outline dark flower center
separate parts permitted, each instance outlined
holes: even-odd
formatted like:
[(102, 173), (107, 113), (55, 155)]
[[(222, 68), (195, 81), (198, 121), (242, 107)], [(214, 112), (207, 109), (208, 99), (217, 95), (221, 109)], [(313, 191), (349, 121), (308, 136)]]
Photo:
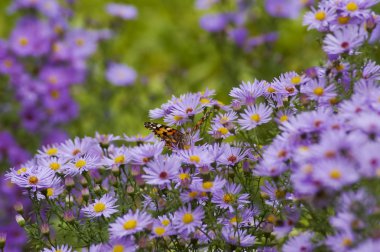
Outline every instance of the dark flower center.
[(167, 172), (163, 171), (165, 172), (161, 172), (159, 176), (161, 180), (162, 179), (166, 179), (168, 175)]

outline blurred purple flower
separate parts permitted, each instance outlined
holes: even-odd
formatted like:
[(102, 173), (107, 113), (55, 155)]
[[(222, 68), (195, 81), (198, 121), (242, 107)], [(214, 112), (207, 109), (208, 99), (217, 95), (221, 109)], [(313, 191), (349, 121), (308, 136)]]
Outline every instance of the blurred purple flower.
[(123, 64), (111, 63), (108, 68), (106, 72), (106, 77), (108, 81), (114, 85), (119, 86), (125, 86), (132, 85), (135, 81), (137, 77), (137, 74), (135, 70)]

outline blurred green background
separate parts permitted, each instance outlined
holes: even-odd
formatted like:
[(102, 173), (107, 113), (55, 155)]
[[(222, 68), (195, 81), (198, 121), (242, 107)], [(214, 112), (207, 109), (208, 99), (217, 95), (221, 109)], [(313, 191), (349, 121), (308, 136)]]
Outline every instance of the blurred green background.
[[(225, 103), (229, 102), (228, 94), (233, 86), (238, 86), (242, 80), (265, 79), (269, 81), (287, 71), (301, 72), (308, 67), (320, 64), (324, 57), (317, 39), (317, 33), (309, 32), (302, 25), (302, 13), (296, 21), (270, 17), (263, 9), (263, 1), (258, 1), (258, 5), (253, 7), (254, 18), (248, 22), (251, 35), (257, 36), (263, 33), (278, 31), (280, 40), (272, 44), (264, 44), (247, 53), (220, 34), (210, 34), (199, 27), (199, 18), (206, 13), (221, 11), (218, 6), (211, 10), (203, 11), (195, 9), (195, 0), (182, 0), (160, 1), (149, 0), (127, 1), (113, 1), (121, 3), (135, 5), (139, 12), (137, 20), (123, 21), (106, 14), (105, 6), (112, 1), (100, 0), (83, 0), (75, 2), (72, 22), (74, 26), (97, 29), (112, 29), (114, 36), (110, 39), (101, 43), (96, 54), (89, 61), (89, 70), (87, 82), (82, 85), (75, 86), (72, 92), (80, 107), (80, 113), (77, 119), (65, 126), (71, 137), (75, 136), (94, 135), (95, 132), (133, 135), (139, 133), (148, 133), (143, 126), (144, 121), (149, 120), (148, 115), (149, 110), (158, 107), (172, 96), (190, 92), (202, 91), (207, 88), (216, 89), (218, 99)], [(112, 61), (127, 64), (138, 72), (138, 80), (133, 86), (125, 87), (114, 86), (105, 80), (104, 74), (107, 63)], [(1, 9), (0, 24), (0, 37), (7, 38), (19, 14), (7, 14), (6, 9), (12, 1), (2, 0), (0, 4)], [(223, 8), (232, 7), (224, 4)]]

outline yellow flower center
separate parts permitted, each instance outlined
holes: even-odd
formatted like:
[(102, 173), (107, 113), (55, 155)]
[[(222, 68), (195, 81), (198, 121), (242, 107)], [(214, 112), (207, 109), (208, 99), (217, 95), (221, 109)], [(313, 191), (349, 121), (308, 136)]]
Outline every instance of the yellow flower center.
[(177, 176), (181, 179), (180, 180), (190, 179), (190, 175), (186, 173), (182, 173)]
[(295, 85), (298, 85), (301, 81), (301, 77), (299, 76), (295, 76), (291, 78), (291, 83)]
[(119, 244), (117, 244), (113, 246), (113, 251), (111, 252), (124, 252), (124, 248), (125, 249), (123, 245)]
[(183, 117), (181, 116), (175, 115), (174, 118), (175, 121), (179, 121), (183, 119)]
[(85, 39), (79, 38), (75, 40), (76, 45), (80, 47), (84, 45), (85, 41), (83, 40)]
[(275, 223), (277, 219), (275, 215), (271, 214), (267, 217), (267, 221), (271, 223)]
[(114, 161), (115, 163), (120, 164), (125, 162), (125, 158), (124, 155), (120, 155), (116, 157), (115, 156)]
[(325, 19), (326, 17), (326, 13), (323, 11), (317, 11), (315, 14), (315, 19), (319, 21), (321, 21)]
[(154, 230), (154, 231), (157, 235), (161, 236), (165, 233), (166, 229), (163, 227), (156, 227)]
[(170, 220), (166, 219), (165, 219), (161, 221), (162, 225), (167, 226), (170, 224)]
[(55, 99), (58, 99), (60, 96), (60, 92), (58, 90), (54, 90), (50, 92), (51, 97)]
[(224, 193), (223, 200), (224, 202), (228, 204), (233, 202), (234, 200), (234, 195), (230, 194), (231, 193), (226, 193), (225, 195)]
[(130, 220), (126, 221), (123, 225), (124, 229), (129, 230), (136, 228), (137, 224), (137, 221), (135, 220)]
[(200, 157), (197, 155), (191, 155), (190, 158), (191, 163), (192, 162), (199, 163), (200, 161)]
[(98, 213), (101, 212), (103, 212), (105, 210), (106, 206), (105, 204), (101, 202), (98, 202), (94, 204), (93, 210)]
[(221, 127), (217, 130), (223, 135), (225, 135), (229, 132), (227, 128), (223, 127)]
[(338, 71), (343, 71), (345, 68), (346, 67), (342, 64), (338, 64), (340, 65), (335, 66), (335, 69)]
[(78, 160), (75, 164), (75, 166), (79, 169), (83, 168), (86, 164), (86, 161), (82, 159)]
[(210, 102), (210, 100), (206, 98), (201, 98), (200, 101), (200, 103), (205, 104), (209, 104)]
[(358, 9), (358, 5), (354, 2), (349, 2), (346, 6), (346, 8), (347, 10), (352, 12), (357, 10)]
[(255, 121), (256, 123), (260, 121), (260, 119), (261, 119), (259, 114), (252, 114), (254, 115), (250, 115), (252, 116), (250, 117), (252, 121)]
[(203, 186), (204, 189), (208, 190), (212, 188), (213, 186), (213, 182), (209, 181), (205, 182), (204, 182), (202, 186)]
[(55, 250), (55, 252), (64, 252), (60, 249), (56, 249), (58, 250)]
[(198, 194), (196, 191), (192, 191), (188, 193), (188, 196), (191, 198), (195, 198)]
[(267, 92), (272, 93), (274, 93), (276, 90), (272, 87), (268, 87), (267, 90)]
[(21, 37), (19, 40), (19, 44), (22, 46), (27, 46), (29, 43), (28, 39), (24, 37)]
[(20, 175), (26, 172), (27, 170), (27, 168), (23, 167), (17, 170), (17, 174)]
[(4, 60), (3, 63), (3, 65), (7, 68), (13, 67), (11, 66), (13, 65), (12, 61), (8, 60)]
[(337, 180), (340, 179), (342, 175), (339, 169), (333, 169), (330, 173), (330, 178), (335, 179), (333, 180)]
[(324, 94), (324, 90), (323, 87), (316, 87), (313, 92), (314, 94), (318, 96), (322, 96)]
[(52, 162), (49, 167), (51, 167), (49, 168), (55, 171), (59, 169), (60, 168), (60, 164), (56, 162)]
[(349, 238), (344, 238), (342, 242), (342, 244), (344, 247), (348, 247), (352, 245), (352, 240)]
[(29, 184), (36, 185), (38, 182), (39, 181), (37, 177), (35, 176), (30, 176), (29, 179)]
[(241, 218), (237, 216), (235, 216), (231, 218), (229, 222), (232, 224), (237, 224), (235, 223), (241, 222)]
[(52, 75), (48, 77), (48, 82), (52, 84), (57, 84), (58, 82), (58, 78), (56, 76)]
[(220, 119), (220, 123), (223, 124), (227, 123), (229, 120), (230, 119), (226, 116), (222, 116)]
[(182, 220), (185, 224), (189, 224), (189, 223), (193, 222), (194, 219), (192, 214), (190, 213), (185, 213), (183, 216)]
[(48, 188), (47, 191), (47, 196), (50, 197), (54, 195), (54, 188)]
[(58, 149), (56, 148), (50, 148), (46, 150), (45, 153), (50, 156), (56, 155), (58, 151)]
[(283, 115), (278, 119), (282, 122), (284, 122), (288, 120), (288, 116), (287, 115)]
[(338, 20), (339, 24), (343, 24), (342, 25), (346, 24), (350, 21), (350, 17), (348, 16), (340, 16), (342, 17), (338, 17)]

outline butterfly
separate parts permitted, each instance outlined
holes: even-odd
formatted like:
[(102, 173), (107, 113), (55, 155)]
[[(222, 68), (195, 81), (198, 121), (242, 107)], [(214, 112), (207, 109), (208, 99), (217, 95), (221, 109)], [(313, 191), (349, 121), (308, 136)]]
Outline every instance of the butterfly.
[(189, 145), (191, 137), (192, 134), (197, 131), (200, 127), (206, 120), (210, 114), (212, 110), (208, 110), (203, 116), (196, 124), (191, 130), (190, 132), (183, 133), (180, 131), (171, 127), (161, 124), (153, 122), (145, 122), (144, 125), (147, 129), (151, 130), (154, 134), (162, 140), (165, 141), (165, 146), (171, 149), (175, 147), (179, 149), (183, 149), (187, 146)]

